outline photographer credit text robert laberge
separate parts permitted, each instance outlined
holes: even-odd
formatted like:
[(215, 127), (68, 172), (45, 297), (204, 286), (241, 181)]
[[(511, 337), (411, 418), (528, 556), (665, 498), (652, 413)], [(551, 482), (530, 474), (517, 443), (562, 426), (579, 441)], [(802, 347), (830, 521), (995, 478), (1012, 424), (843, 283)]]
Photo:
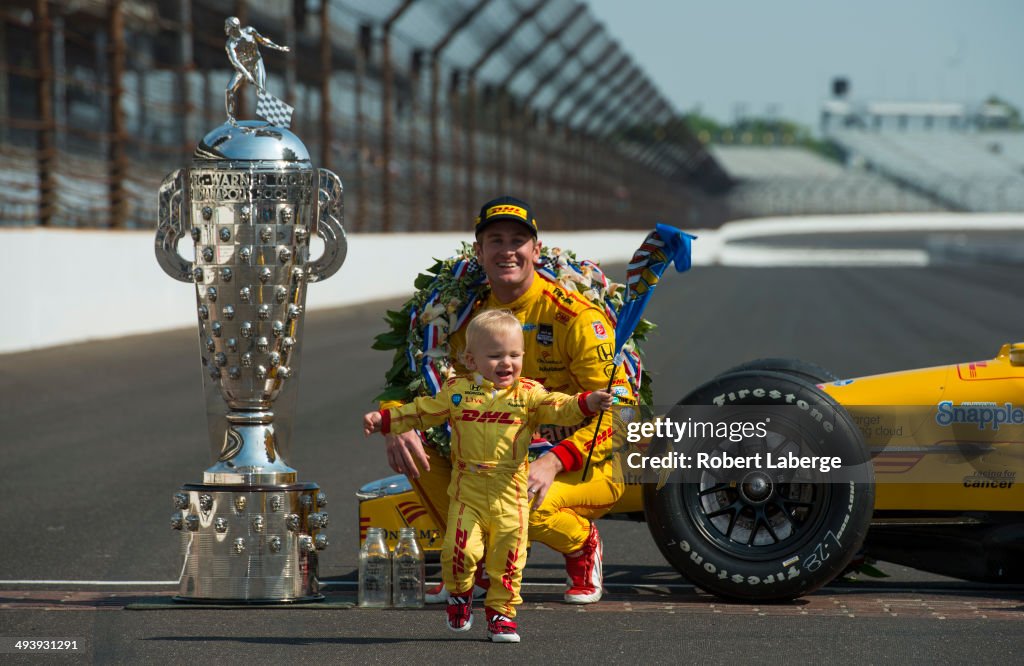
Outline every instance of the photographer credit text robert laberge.
[[(627, 454), (627, 465), (634, 469), (814, 469), (823, 473), (843, 467), (839, 456), (799, 456), (789, 452), (780, 455), (770, 451), (739, 455), (723, 451), (713, 452), (698, 452), (692, 455), (680, 452), (672, 452), (659, 456), (648, 456), (636, 451)], [(684, 421), (656, 418), (652, 421), (628, 423), (626, 441), (636, 444), (646, 438), (672, 439), (676, 444), (685, 438), (716, 438), (736, 443), (752, 437), (766, 438), (769, 419), (757, 422), (734, 421), (730, 422), (696, 421), (690, 418)]]

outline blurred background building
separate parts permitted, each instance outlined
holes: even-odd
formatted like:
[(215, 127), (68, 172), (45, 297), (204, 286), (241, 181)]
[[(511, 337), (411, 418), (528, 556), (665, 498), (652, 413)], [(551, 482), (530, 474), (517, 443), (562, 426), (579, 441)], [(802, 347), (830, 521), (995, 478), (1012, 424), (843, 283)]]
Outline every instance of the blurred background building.
[[(232, 73), (225, 51), (224, 18), (234, 15), (292, 52), (263, 49), (269, 91), (296, 107), (292, 128), (308, 145), (316, 163), (340, 173), (346, 186), (346, 227), (351, 231), (465, 230), (481, 200), (511, 192), (532, 202), (547, 229), (648, 228), (655, 218), (686, 227), (714, 227), (731, 218), (797, 214), (941, 211), (1024, 211), (1024, 143), (1018, 111), (996, 99), (967, 104), (857, 100), (848, 81), (836, 79), (816, 133), (773, 116), (755, 118), (739, 113), (731, 125), (679, 112), (583, 1), (551, 0), (6, 0), (0, 16), (0, 222), (9, 226), (149, 228), (155, 224), (156, 190), (163, 175), (188, 163), (197, 139), (224, 121), (224, 89)], [(248, 88), (239, 117), (253, 117), (254, 97)]]
[(850, 96), (851, 82), (844, 78), (835, 78), (830, 96), (822, 104), (819, 136), (786, 121), (770, 117), (751, 118), (740, 116), (732, 126), (721, 126), (708, 119), (689, 118), (700, 139), (735, 182), (728, 196), (730, 214), (742, 216), (949, 211), (954, 212), (1024, 212), (1024, 137), (1019, 111), (996, 97), (974, 103), (862, 100)]

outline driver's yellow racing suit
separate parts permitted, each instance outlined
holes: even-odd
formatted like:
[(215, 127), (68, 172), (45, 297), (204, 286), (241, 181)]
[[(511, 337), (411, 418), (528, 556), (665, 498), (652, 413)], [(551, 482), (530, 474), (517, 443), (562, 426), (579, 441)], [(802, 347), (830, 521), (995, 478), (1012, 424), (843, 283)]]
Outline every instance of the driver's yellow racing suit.
[[(587, 299), (535, 273), (532, 285), (521, 297), (509, 303), (501, 303), (491, 294), (477, 306), (477, 312), (488, 309), (508, 309), (523, 325), (525, 348), (522, 376), (534, 379), (552, 391), (570, 393), (607, 388), (609, 377), (613, 371), (614, 330), (603, 312)], [(529, 537), (563, 554), (578, 552), (590, 534), (590, 521), (604, 515), (620, 497), (624, 488), (620, 474), (615, 474), (612, 452), (613, 419), (605, 416), (587, 477), (581, 479), (581, 472), (598, 425), (594, 419), (566, 437), (553, 439), (557, 444), (547, 455), (556, 455), (565, 469), (555, 478), (542, 505), (534, 507), (530, 515)], [(421, 500), (443, 531), (448, 507), (447, 489), (452, 468), (448, 460), (428, 445), (429, 470), (422, 470), (419, 478), (410, 480)], [(618, 368), (611, 389), (621, 406), (635, 404), (634, 395), (623, 370)], [(463, 325), (449, 340), (451, 357), (457, 360), (465, 347), (465, 329)], [(456, 363), (456, 370), (463, 375), (466, 368)]]
[(477, 562), (484, 558), (486, 571), (492, 582), (487, 593), (486, 606), (509, 618), (515, 617), (515, 606), (521, 603), (520, 586), (526, 556), (529, 502), (527, 487), (527, 455), (534, 430), (541, 424), (575, 425), (592, 415), (586, 404), (587, 392), (573, 396), (550, 392), (537, 382), (522, 377), (507, 389), (496, 389), (492, 383), (475, 374), (474, 380), (458, 377), (448, 379), (436, 396), (419, 398), (402, 406), (381, 410), (382, 420), (381, 431), (385, 434), (427, 429), (448, 421), (451, 426), (451, 463), (453, 468), (448, 493), (450, 499), (445, 536), (441, 552), (443, 581), (450, 594), (462, 594), (472, 589)]

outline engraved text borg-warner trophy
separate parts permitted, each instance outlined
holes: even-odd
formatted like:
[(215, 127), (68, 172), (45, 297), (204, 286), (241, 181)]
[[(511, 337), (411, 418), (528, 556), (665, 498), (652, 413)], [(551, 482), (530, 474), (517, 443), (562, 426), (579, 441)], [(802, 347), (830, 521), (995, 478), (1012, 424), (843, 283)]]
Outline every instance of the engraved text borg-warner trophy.
[[(226, 22), (229, 56), (240, 76), (258, 87), (257, 113), (270, 122), (234, 119), (234, 97), (240, 85), (234, 79), (226, 97), (229, 120), (203, 137), (194, 152), (192, 166), (171, 173), (160, 187), (156, 256), (162, 268), (175, 279), (196, 284), (200, 347), (213, 460), (201, 483), (187, 484), (174, 496), (173, 527), (182, 531), (183, 567), (178, 598), (183, 600), (262, 601), (284, 602), (318, 598), (317, 551), (327, 546), (325, 496), (314, 483), (298, 483), (296, 471), (287, 464), (300, 358), (306, 285), (330, 277), (343, 263), (347, 246), (342, 224), (342, 184), (334, 172), (312, 168), (307, 148), (288, 128), (292, 108), (265, 92), (258, 44), (278, 46), (232, 18)], [(183, 258), (176, 249), (179, 240), (188, 235), (195, 243), (195, 262)], [(309, 261), (310, 237), (315, 234), (322, 238), (326, 247), (320, 259)]]

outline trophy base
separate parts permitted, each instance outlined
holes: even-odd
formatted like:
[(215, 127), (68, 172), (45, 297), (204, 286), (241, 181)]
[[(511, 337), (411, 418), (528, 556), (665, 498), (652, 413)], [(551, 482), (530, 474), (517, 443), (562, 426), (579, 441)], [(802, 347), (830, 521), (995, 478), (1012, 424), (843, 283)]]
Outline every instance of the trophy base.
[(283, 604), (321, 600), (318, 575), (318, 552), (327, 546), (327, 536), (321, 533), (327, 524), (327, 514), (322, 511), (327, 499), (314, 482), (297, 484), (240, 486), (236, 485), (186, 484), (175, 496), (175, 505), (180, 511), (172, 516), (172, 526), (182, 530), (181, 544), (183, 563), (176, 601), (187, 602), (246, 604)]
[(243, 600), (235, 599), (215, 599), (175, 596), (171, 597), (171, 601), (182, 604), (191, 604), (198, 607), (203, 606), (234, 605), (262, 606), (269, 605), (300, 605), (308, 603), (324, 602), (327, 598), (322, 594), (317, 594), (312, 596), (285, 600), (277, 599), (247, 599)]

